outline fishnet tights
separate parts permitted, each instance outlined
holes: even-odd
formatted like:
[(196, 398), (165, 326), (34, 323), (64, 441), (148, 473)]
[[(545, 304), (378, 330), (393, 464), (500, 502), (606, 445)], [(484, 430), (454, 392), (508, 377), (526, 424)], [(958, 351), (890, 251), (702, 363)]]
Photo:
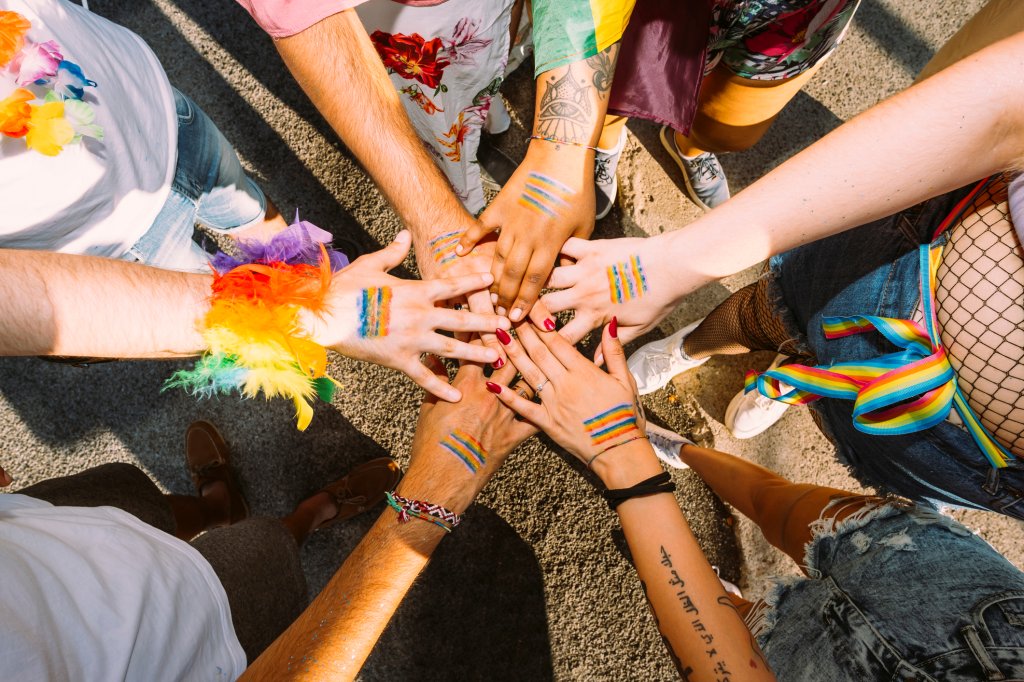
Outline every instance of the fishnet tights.
[(1010, 221), (1006, 178), (994, 180), (965, 214), (965, 218), (951, 229), (938, 272), (936, 291), (936, 312), (943, 341), (966, 398), (983, 423), (1001, 444), (1018, 456), (1024, 456), (1024, 304), (1024, 252)]
[(768, 295), (769, 280), (762, 278), (734, 293), (711, 312), (703, 322), (686, 337), (683, 346), (684, 354), (695, 360), (718, 354), (728, 355), (741, 354), (754, 350), (768, 350), (790, 355), (796, 354), (795, 341), (789, 336), (783, 323), (775, 314)]

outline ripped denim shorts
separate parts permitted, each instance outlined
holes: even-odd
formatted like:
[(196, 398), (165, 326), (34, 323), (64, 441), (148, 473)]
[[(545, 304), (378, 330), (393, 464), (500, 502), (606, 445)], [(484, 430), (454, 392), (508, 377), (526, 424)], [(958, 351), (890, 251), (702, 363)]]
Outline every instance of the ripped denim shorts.
[(1024, 575), (980, 538), (954, 520), (926, 508), (875, 498), (870, 504), (837, 524), (826, 507), (807, 547), (804, 564), (810, 577), (780, 581), (763, 601), (756, 604), (747, 621), (780, 681), (812, 682), (895, 680), (945, 682), (1024, 679)]

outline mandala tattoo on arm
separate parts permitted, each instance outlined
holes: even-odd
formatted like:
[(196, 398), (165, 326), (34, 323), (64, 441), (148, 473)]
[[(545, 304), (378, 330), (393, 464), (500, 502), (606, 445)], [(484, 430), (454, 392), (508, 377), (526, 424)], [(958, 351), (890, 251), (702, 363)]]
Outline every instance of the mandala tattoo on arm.
[(550, 76), (541, 99), (536, 132), (540, 135), (580, 144), (588, 144), (593, 120), (593, 108), (588, 95), (589, 87), (584, 79), (575, 79), (571, 64), (562, 77)]

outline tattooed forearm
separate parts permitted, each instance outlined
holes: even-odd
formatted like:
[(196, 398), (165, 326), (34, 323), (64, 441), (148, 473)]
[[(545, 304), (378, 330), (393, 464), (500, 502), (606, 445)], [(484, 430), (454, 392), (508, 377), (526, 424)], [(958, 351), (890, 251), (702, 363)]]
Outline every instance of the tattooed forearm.
[(592, 82), (600, 98), (606, 97), (611, 88), (620, 45), (617, 43), (585, 60), (587, 66), (592, 69)]
[(603, 123), (598, 106), (600, 102), (606, 99), (611, 88), (619, 46), (615, 44), (603, 51), (583, 61), (550, 71), (545, 74), (536, 125), (536, 133), (544, 137), (577, 144), (588, 144), (591, 138)]
[(574, 77), (571, 64), (560, 78), (550, 74), (540, 104), (537, 128), (539, 134), (568, 142), (585, 143), (589, 141), (590, 130), (594, 122), (593, 108), (588, 93), (589, 88), (585, 79)]
[(683, 682), (689, 682), (693, 671), (692, 667), (684, 666), (672, 647), (671, 643), (662, 631), (660, 623), (655, 610), (648, 595), (645, 582), (641, 579), (640, 584), (650, 611), (662, 640), (670, 656), (680, 675)]

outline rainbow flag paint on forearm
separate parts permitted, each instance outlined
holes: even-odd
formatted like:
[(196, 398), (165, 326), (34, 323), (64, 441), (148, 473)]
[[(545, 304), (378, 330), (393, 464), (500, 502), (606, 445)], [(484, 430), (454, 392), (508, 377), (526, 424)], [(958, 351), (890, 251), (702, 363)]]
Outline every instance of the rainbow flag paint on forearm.
[(533, 13), (535, 56), (535, 78), (549, 70), (588, 58), (606, 49), (620, 40), (628, 24), (636, 0), (533, 0)]

